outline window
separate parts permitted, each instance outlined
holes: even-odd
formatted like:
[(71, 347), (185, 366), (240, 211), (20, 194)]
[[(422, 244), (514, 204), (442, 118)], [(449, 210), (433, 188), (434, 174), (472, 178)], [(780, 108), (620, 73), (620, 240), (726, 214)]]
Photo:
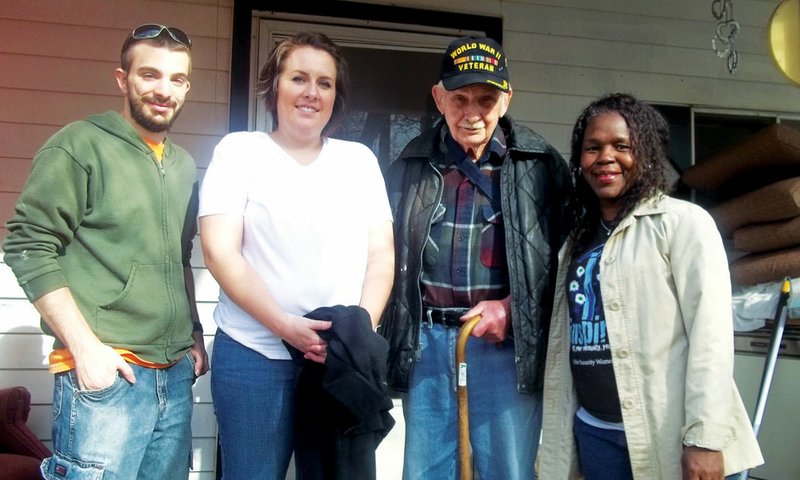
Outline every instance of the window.
[(705, 192), (691, 189), (677, 181), (681, 173), (695, 163), (701, 163), (712, 155), (743, 141), (769, 125), (779, 122), (800, 129), (800, 115), (790, 115), (764, 112), (738, 111), (734, 112), (708, 109), (699, 109), (683, 106), (655, 105), (668, 122), (670, 129), (670, 157), (672, 173), (668, 172), (668, 182), (676, 187), (671, 195), (693, 201), (707, 209), (712, 208), (720, 202), (746, 192), (749, 184), (758, 185), (765, 184), (766, 180), (760, 179), (758, 173), (748, 176), (744, 183), (730, 185), (721, 191)]
[[(693, 112), (694, 124), (694, 133), (693, 156), (696, 163), (700, 163), (712, 155), (744, 141), (764, 128), (777, 122), (789, 124), (800, 128), (800, 121), (773, 113), (753, 112), (737, 112), (733, 113), (714, 111), (697, 110)], [(694, 201), (705, 208), (711, 208), (723, 201), (734, 197), (753, 189), (753, 186), (762, 186), (772, 182), (775, 178), (766, 178), (767, 173), (756, 172), (748, 173), (747, 178), (730, 182), (722, 189), (712, 192), (694, 191)]]

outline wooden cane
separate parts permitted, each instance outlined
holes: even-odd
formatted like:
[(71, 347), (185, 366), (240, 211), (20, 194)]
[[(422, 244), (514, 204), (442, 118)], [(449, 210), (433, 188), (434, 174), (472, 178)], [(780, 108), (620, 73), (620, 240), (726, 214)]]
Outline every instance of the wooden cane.
[(457, 342), (456, 357), (457, 389), (458, 416), (459, 422), (459, 438), (458, 442), (459, 450), (460, 480), (472, 480), (471, 450), (469, 436), (469, 427), (467, 377), (466, 348), (467, 341), (474, 328), (480, 320), (482, 316), (475, 316), (462, 325)]

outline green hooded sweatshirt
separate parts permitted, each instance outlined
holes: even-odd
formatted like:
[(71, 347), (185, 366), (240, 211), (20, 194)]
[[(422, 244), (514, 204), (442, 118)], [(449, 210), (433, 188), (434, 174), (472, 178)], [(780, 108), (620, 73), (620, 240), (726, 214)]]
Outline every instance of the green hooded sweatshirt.
[[(144, 360), (159, 363), (169, 363), (180, 358), (192, 345), (192, 323), (183, 270), (189, 263), (192, 240), (196, 231), (197, 187), (196, 165), (188, 152), (166, 140), (163, 159), (160, 165), (153, 152), (136, 131), (118, 112), (107, 112), (68, 125), (52, 136), (36, 154), (30, 175), (17, 202), (15, 215), (6, 223), (10, 233), (4, 243), (5, 261), (12, 269), (29, 300), (33, 301), (45, 294), (62, 287), (69, 287), (89, 326), (102, 342), (113, 347), (128, 349)], [(57, 338), (54, 348), (64, 348)], [(52, 335), (43, 321), (43, 331)]]

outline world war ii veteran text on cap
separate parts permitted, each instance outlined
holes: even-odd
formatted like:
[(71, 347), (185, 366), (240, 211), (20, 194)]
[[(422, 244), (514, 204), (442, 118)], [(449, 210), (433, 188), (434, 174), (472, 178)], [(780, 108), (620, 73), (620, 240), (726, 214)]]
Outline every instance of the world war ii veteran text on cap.
[(446, 90), (454, 90), (468, 85), (479, 84), (487, 84), (504, 92), (509, 91), (509, 78), (506, 57), (500, 45), (495, 41), (489, 38), (464, 37), (453, 41), (448, 47), (442, 60), (440, 79)]

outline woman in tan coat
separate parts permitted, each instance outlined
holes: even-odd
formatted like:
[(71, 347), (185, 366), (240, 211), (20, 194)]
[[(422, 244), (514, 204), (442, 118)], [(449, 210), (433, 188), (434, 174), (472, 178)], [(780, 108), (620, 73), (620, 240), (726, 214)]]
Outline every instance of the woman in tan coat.
[(576, 183), (575, 213), (577, 225), (559, 257), (559, 273), (549, 341), (544, 396), (543, 443), (540, 454), (542, 479), (567, 479), (582, 475), (588, 479), (720, 479), (764, 462), (733, 379), (733, 344), (730, 283), (725, 251), (712, 218), (697, 205), (665, 196), (664, 164), (667, 160), (668, 134), (667, 124), (655, 109), (627, 94), (612, 94), (596, 100), (584, 110), (573, 130), (571, 164)]

